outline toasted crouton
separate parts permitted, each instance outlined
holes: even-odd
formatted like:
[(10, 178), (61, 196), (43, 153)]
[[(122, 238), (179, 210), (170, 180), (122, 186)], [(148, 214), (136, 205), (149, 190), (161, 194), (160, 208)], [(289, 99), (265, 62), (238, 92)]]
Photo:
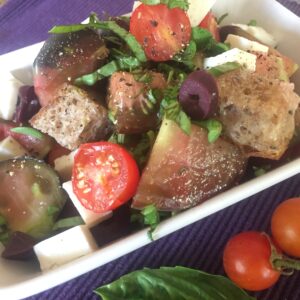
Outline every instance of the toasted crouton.
[(300, 98), (294, 91), (294, 85), (288, 82), (262, 77), (258, 74), (249, 72), (242, 70), (237, 70), (223, 75), (218, 78), (219, 96), (219, 115), (220, 119), (223, 124), (225, 134), (233, 140), (236, 144), (241, 146), (248, 156), (262, 157), (272, 159), (279, 159), (286, 150), (293, 136), (295, 129), (295, 112), (300, 102)]
[(59, 90), (55, 99), (48, 105), (44, 107), (30, 120), (30, 124), (35, 128), (51, 136), (60, 144), (68, 149), (73, 150), (83, 143), (99, 140), (105, 138), (108, 134), (110, 123), (106, 109), (91, 99), (87, 92), (79, 88), (69, 84), (63, 84)]

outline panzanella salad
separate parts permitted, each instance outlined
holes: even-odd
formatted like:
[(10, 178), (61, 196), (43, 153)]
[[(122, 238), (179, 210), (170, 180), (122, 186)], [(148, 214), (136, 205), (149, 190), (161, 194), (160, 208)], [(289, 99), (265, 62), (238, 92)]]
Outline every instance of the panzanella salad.
[(154, 230), (160, 219), (194, 206), (254, 175), (258, 175), (292, 157), (291, 151), (297, 144), (297, 129), (300, 125), (299, 98), (290, 79), (298, 67), (294, 61), (277, 50), (275, 38), (252, 19), (246, 24), (219, 25), (224, 16), (217, 19), (212, 12), (214, 1), (158, 0), (135, 2), (131, 17), (122, 17), (101, 19), (93, 12), (86, 24), (54, 26), (33, 64), (34, 86), (24, 86), (14, 78), (9, 79), (10, 90), (5, 107), (0, 108), (0, 238), (5, 248), (2, 257), (13, 259), (38, 258), (42, 270), (47, 270), (93, 251), (99, 247), (147, 225)]

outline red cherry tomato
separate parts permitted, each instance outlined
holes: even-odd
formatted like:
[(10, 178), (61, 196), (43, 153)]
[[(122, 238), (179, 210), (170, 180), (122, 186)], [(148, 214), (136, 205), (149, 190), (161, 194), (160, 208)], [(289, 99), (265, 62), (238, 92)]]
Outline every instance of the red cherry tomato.
[(219, 30), (217, 22), (215, 17), (212, 12), (209, 12), (201, 22), (199, 25), (202, 28), (206, 29), (211, 32), (211, 33), (215, 39), (219, 42), (220, 40)]
[(272, 216), (271, 223), (271, 228), (274, 239), (282, 250), (288, 254), (296, 257), (300, 257), (300, 198), (291, 198), (281, 203), (275, 210)]
[(81, 145), (75, 156), (72, 178), (73, 191), (84, 207), (97, 213), (113, 210), (126, 202), (135, 194), (139, 180), (139, 173), (137, 164), (130, 154), (125, 149), (118, 145), (108, 142), (98, 142)]
[(133, 13), (130, 20), (130, 31), (145, 50), (146, 55), (150, 60), (159, 61), (165, 61), (169, 60), (189, 43), (191, 35), (191, 27), (189, 19), (184, 11), (178, 8), (169, 9), (165, 4), (149, 5), (141, 4)]
[(71, 151), (68, 149), (62, 146), (57, 143), (55, 143), (53, 147), (49, 153), (48, 152), (47, 162), (52, 166), (54, 166), (54, 160), (64, 155), (68, 155)]
[(229, 278), (239, 286), (247, 290), (254, 291), (259, 291), (270, 287), (279, 280), (280, 273), (272, 268), (270, 261), (271, 249), (270, 243), (267, 237), (261, 233), (253, 231), (244, 232), (237, 235), (230, 239), (226, 245), (223, 256), (223, 263), (225, 271)]

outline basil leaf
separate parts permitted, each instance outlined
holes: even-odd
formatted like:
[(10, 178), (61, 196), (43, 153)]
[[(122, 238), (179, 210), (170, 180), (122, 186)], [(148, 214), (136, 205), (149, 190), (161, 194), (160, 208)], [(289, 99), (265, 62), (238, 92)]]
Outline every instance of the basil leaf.
[(58, 220), (54, 225), (52, 229), (55, 230), (67, 228), (74, 227), (79, 225), (83, 225), (84, 223), (81, 217), (77, 216), (73, 217), (71, 217)]
[(222, 53), (229, 50), (229, 46), (223, 43), (219, 43), (214, 39), (212, 35), (208, 30), (198, 27), (193, 27), (192, 30), (192, 39), (196, 44), (198, 52), (199, 51), (203, 52), (207, 55), (210, 56), (214, 56)]
[(189, 44), (183, 52), (175, 55), (173, 58), (173, 60), (183, 64), (187, 66), (190, 70), (194, 70), (195, 68), (195, 66), (193, 60), (196, 54), (197, 50), (197, 46), (195, 42), (196, 41), (191, 40)]
[(89, 24), (81, 24), (61, 26), (55, 26), (48, 32), (57, 34), (64, 33), (74, 32), (88, 28), (96, 29), (109, 30), (116, 34), (126, 42), (128, 46), (135, 56), (140, 62), (146, 62), (147, 60), (146, 56), (142, 47), (137, 41), (133, 35), (113, 21), (100, 21), (97, 19), (95, 19), (95, 15), (91, 15)]
[(251, 19), (247, 25), (250, 26), (257, 26), (257, 21), (255, 19)]
[(95, 293), (103, 298), (103, 300), (149, 300), (147, 299), (156, 300), (188, 300), (192, 299), (203, 300), (255, 300), (228, 279), (222, 276), (210, 274), (197, 270), (178, 266), (176, 267), (163, 267), (159, 269), (145, 269), (136, 271), (122, 277), (114, 282), (96, 289)]
[(80, 77), (75, 80), (75, 84), (79, 84), (77, 85), (84, 84), (90, 86), (94, 85), (96, 82), (106, 77), (110, 76), (114, 73), (118, 71), (123, 71), (127, 70), (130, 71), (140, 66), (140, 62), (137, 58), (130, 56), (129, 57), (125, 57), (117, 59), (118, 60), (113, 60), (92, 73), (84, 75)]
[(170, 9), (175, 8), (180, 8), (185, 11), (188, 10), (189, 6), (189, 4), (187, 0), (141, 0), (141, 2), (147, 5), (152, 5), (163, 4), (167, 5)]
[(208, 139), (209, 143), (212, 143), (216, 141), (220, 136), (222, 132), (222, 125), (219, 121), (212, 119), (208, 119), (208, 120), (196, 122), (194, 122), (195, 124), (200, 126), (208, 130)]
[(40, 140), (44, 138), (44, 135), (39, 131), (33, 128), (29, 127), (14, 127), (16, 128), (12, 128), (9, 130), (15, 133), (21, 134), (33, 137)]
[(217, 19), (217, 24), (220, 25), (225, 18), (229, 16), (228, 15), (230, 14), (226, 13), (222, 15)]
[(211, 68), (207, 70), (208, 72), (214, 76), (219, 76), (231, 71), (235, 70), (241, 67), (241, 65), (239, 63), (235, 62), (228, 62), (221, 65), (214, 67)]

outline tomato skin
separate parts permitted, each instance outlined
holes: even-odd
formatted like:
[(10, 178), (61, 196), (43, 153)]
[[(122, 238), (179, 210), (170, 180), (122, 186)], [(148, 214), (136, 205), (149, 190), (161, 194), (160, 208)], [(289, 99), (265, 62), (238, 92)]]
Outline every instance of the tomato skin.
[(272, 216), (271, 223), (271, 229), (274, 239), (282, 250), (288, 254), (296, 257), (300, 257), (300, 202), (300, 198), (291, 198), (281, 203), (275, 210)]
[(81, 203), (84, 207), (97, 213), (103, 213), (115, 209), (132, 198), (136, 191), (139, 180), (139, 172), (137, 164), (130, 154), (122, 146), (108, 142), (98, 142), (94, 143), (82, 144), (79, 148), (74, 158), (74, 164), (72, 178), (73, 191)]
[(247, 232), (243, 232), (231, 238), (226, 245), (223, 256), (223, 266), (228, 277), (240, 287), (252, 291), (259, 291), (268, 288), (277, 282), (281, 273), (273, 269), (270, 262), (271, 248), (270, 243), (266, 235), (262, 233), (253, 231), (249, 231)]
[(130, 20), (130, 32), (134, 35), (137, 40), (143, 47), (147, 57), (151, 60), (156, 61), (166, 61), (171, 59), (174, 55), (180, 51), (189, 43), (191, 36), (191, 27), (189, 19), (185, 12), (179, 8), (169, 9), (165, 4), (149, 5), (142, 4), (136, 8), (133, 13)]
[(216, 41), (220, 42), (220, 37), (218, 25), (215, 17), (212, 12), (208, 12), (208, 13), (202, 21), (200, 22), (199, 27), (206, 29), (211, 32)]

